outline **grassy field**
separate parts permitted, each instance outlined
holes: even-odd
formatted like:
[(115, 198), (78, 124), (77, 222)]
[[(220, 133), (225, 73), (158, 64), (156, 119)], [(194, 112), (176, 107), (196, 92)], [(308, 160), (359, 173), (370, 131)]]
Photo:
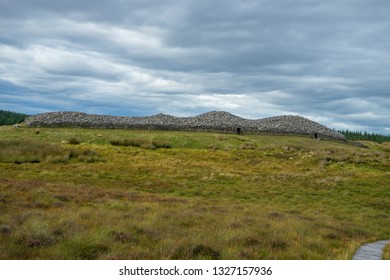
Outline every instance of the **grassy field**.
[[(0, 259), (350, 259), (357, 248), (363, 243), (390, 238), (390, 143), (377, 144), (365, 142), (369, 150), (341, 143), (294, 136), (240, 135), (205, 132), (180, 132), (84, 129), (71, 128), (51, 129), (15, 128), (3, 125), (0, 129)], [(389, 246), (385, 254), (389, 259)]]

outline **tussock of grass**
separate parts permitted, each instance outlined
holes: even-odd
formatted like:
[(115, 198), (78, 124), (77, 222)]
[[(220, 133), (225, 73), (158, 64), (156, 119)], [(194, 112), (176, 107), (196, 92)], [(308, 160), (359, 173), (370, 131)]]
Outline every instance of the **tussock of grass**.
[(76, 137), (71, 137), (68, 142), (69, 144), (74, 145), (79, 145), (81, 142), (82, 141), (78, 138)]
[(165, 142), (156, 140), (140, 139), (112, 139), (114, 140), (110, 140), (110, 143), (115, 146), (127, 146), (138, 147), (147, 149), (151, 149), (166, 148), (171, 148), (170, 144)]
[(82, 243), (75, 244), (73, 249), (76, 257), (75, 259), (87, 260), (91, 260), (98, 259), (100, 255), (107, 253), (109, 251), (109, 247), (103, 244), (96, 243), (80, 242)]
[(147, 144), (150, 141), (143, 139), (113, 139), (115, 140), (111, 140), (110, 143), (115, 146), (127, 146), (140, 147), (143, 145)]
[(212, 260), (216, 260), (220, 258), (220, 252), (212, 247), (207, 245), (199, 244), (197, 245), (181, 245), (183, 246), (177, 248), (172, 256), (172, 259), (199, 259)]

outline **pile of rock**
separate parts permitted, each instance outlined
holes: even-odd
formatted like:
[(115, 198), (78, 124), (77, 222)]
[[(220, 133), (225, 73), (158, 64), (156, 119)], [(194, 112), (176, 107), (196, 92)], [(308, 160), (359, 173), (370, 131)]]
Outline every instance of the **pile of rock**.
[(148, 129), (175, 130), (207, 130), (231, 132), (236, 132), (239, 127), (241, 132), (283, 134), (308, 135), (322, 138), (326, 138), (345, 141), (345, 137), (341, 134), (320, 124), (305, 118), (298, 116), (280, 116), (254, 120), (245, 119), (231, 114), (227, 112), (221, 112), (214, 111), (191, 117), (175, 117), (170, 115), (160, 114), (143, 117), (123, 117), (104, 115), (96, 115), (77, 112), (54, 112), (35, 115), (28, 117), (26, 120), (27, 125), (33, 127), (73, 127), (96, 128)]

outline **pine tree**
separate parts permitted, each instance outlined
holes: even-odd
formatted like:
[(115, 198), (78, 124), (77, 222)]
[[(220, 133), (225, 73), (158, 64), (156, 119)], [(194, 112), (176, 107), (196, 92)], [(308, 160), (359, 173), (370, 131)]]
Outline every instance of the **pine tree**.
[(354, 132), (347, 130), (343, 131), (338, 131), (342, 134), (349, 140), (354, 141), (360, 140), (378, 142), (376, 143), (390, 142), (390, 135), (386, 135), (374, 133), (362, 132)]
[(18, 124), (24, 121), (25, 119), (28, 115), (14, 112), (2, 110), (0, 110), (0, 125), (11, 125)]

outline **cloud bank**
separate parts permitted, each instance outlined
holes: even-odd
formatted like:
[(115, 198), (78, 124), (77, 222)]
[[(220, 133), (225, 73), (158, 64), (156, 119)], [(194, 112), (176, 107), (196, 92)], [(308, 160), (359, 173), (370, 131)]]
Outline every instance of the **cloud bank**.
[(390, 2), (386, 0), (347, 0), (335, 1), (300, 0), (284, 1), (278, 0), (210, 1), (168, 0), (164, 1), (150, 0), (63, 1), (35, 0), (0, 0), (0, 108), (29, 113), (76, 110), (90, 113), (141, 116), (160, 112), (180, 116), (189, 116), (211, 110), (224, 110), (246, 118), (258, 118), (286, 114), (300, 115), (337, 129), (362, 130), (390, 134), (390, 84), (388, 80), (390, 73), (390, 15)]

